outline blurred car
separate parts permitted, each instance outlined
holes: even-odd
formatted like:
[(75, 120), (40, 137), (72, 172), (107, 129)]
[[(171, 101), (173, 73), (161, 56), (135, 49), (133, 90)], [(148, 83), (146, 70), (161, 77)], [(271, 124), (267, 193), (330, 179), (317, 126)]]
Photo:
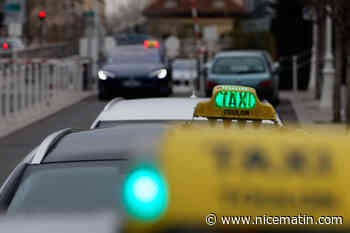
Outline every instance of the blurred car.
[[(110, 102), (99, 115), (92, 125), (90, 129), (121, 126), (124, 124), (140, 124), (140, 125), (154, 122), (171, 124), (170, 123), (186, 122), (189, 123), (200, 120), (202, 123), (204, 119), (207, 123), (207, 117), (198, 117), (194, 118), (194, 113), (197, 105), (203, 102), (211, 101), (207, 98), (201, 98), (193, 97), (191, 98), (154, 98), (144, 99), (126, 100), (122, 98), (117, 98), (111, 101)], [(284, 126), (277, 112), (275, 112), (276, 123), (270, 120), (262, 120), (263, 125), (274, 125), (275, 123), (280, 126)], [(240, 116), (231, 116), (232, 119), (236, 119)], [(264, 104), (268, 104), (267, 102), (263, 102)], [(252, 120), (247, 122), (252, 123)]]
[(280, 101), (278, 88), (279, 84), (279, 72), (278, 65), (272, 64), (272, 60), (266, 51), (232, 51), (230, 52), (224, 52), (220, 53), (214, 58), (208, 71), (208, 74), (206, 86), (206, 95), (211, 96), (213, 88), (217, 85), (240, 85), (255, 88), (260, 99), (266, 99), (275, 106), (279, 104)]
[(112, 53), (108, 59), (107, 64), (102, 67), (98, 74), (98, 95), (100, 99), (106, 99), (118, 96), (124, 96), (130, 93), (144, 94), (146, 93), (155, 96), (159, 95), (164, 96), (169, 96), (172, 92), (172, 80), (171, 69), (166, 62), (163, 49), (157, 47), (158, 41), (148, 41), (143, 44), (145, 45), (121, 46), (117, 47)]
[(156, 40), (155, 38), (151, 36), (146, 34), (130, 33), (120, 33), (122, 34), (117, 34), (116, 37), (117, 44), (118, 46), (131, 45), (143, 45), (144, 43), (144, 41), (151, 40)]
[(197, 78), (197, 64), (196, 60), (192, 59), (177, 59), (172, 63), (173, 77), (173, 89), (175, 93), (178, 92), (188, 92), (192, 91), (194, 87), (194, 83)]

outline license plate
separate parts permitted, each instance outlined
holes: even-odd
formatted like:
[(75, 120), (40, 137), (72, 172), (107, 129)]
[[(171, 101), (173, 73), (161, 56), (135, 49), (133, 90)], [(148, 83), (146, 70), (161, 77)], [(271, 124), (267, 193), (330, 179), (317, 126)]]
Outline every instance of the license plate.
[(125, 81), (121, 84), (125, 87), (137, 87), (141, 86), (141, 82), (134, 80), (128, 80), (126, 81)]

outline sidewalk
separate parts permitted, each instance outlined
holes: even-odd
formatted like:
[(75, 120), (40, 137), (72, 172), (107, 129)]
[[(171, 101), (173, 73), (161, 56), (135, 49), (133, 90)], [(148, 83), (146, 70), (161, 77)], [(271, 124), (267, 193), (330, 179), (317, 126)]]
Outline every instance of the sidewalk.
[[(320, 100), (315, 100), (313, 92), (309, 91), (299, 91), (296, 96), (292, 91), (281, 91), (280, 94), (281, 98), (284, 98), (290, 100), (295, 111), (298, 119), (299, 124), (302, 126), (320, 127), (321, 128), (329, 127), (339, 129), (345, 129), (345, 124), (336, 124), (332, 123), (333, 117), (332, 109), (325, 109), (320, 107)], [(343, 104), (346, 102), (342, 100)]]
[(332, 113), (330, 109), (320, 109), (320, 101), (313, 98), (313, 93), (309, 92), (301, 91), (296, 95), (291, 91), (281, 91), (280, 96), (291, 101), (293, 107), (297, 115), (299, 123), (303, 125), (306, 124), (308, 125), (322, 122), (326, 123), (328, 122), (330, 123), (332, 119)]

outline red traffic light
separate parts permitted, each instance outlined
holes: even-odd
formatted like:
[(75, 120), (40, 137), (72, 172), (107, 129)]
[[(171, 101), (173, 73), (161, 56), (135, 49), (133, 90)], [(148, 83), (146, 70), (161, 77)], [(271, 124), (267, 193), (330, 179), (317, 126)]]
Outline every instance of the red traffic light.
[(39, 18), (41, 19), (45, 19), (46, 15), (46, 12), (44, 11), (40, 11), (39, 14)]
[(9, 47), (8, 42), (7, 44), (6, 42), (2, 44), (2, 46), (3, 50), (7, 50)]

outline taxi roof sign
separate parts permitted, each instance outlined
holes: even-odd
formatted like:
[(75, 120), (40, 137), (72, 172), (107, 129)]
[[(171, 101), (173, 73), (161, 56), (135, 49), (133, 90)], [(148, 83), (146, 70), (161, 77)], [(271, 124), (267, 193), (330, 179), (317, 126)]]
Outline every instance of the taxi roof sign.
[(144, 43), (144, 47), (147, 48), (159, 48), (159, 42), (155, 40), (145, 40)]
[(255, 89), (247, 87), (241, 86), (216, 86), (213, 91), (213, 94), (211, 100), (207, 102), (203, 102), (198, 104), (194, 112), (194, 117), (204, 117), (210, 119), (221, 119), (256, 120), (268, 120), (277, 121), (276, 113), (274, 109), (271, 104), (262, 103), (257, 96)]
[(243, 222), (234, 224), (225, 224), (220, 220), (225, 216), (249, 216), (253, 219), (259, 216), (306, 216), (314, 217), (316, 222), (318, 217), (331, 216), (347, 219), (350, 215), (350, 198), (348, 194), (348, 185), (350, 157), (346, 153), (349, 149), (348, 136), (340, 135), (336, 132), (332, 134), (307, 134), (297, 131), (282, 131), (275, 129), (261, 131), (247, 130), (245, 134), (238, 134), (233, 131), (225, 129), (203, 127), (199, 129), (177, 127), (170, 131), (165, 137), (160, 152), (159, 163), (169, 188), (169, 204), (165, 215), (152, 225), (140, 224), (134, 221), (130, 226), (131, 232), (140, 232), (142, 228), (147, 230), (158, 229), (168, 230), (180, 226), (198, 229), (198, 232), (206, 232), (206, 217), (214, 213), (217, 221), (215, 226), (210, 225), (211, 229), (252, 229), (256, 230), (279, 229), (289, 230), (300, 227), (302, 233), (307, 229), (319, 230), (327, 232), (331, 229), (349, 229), (350, 223), (344, 221), (337, 224), (282, 224), (272, 225), (259, 222), (252, 226)]

